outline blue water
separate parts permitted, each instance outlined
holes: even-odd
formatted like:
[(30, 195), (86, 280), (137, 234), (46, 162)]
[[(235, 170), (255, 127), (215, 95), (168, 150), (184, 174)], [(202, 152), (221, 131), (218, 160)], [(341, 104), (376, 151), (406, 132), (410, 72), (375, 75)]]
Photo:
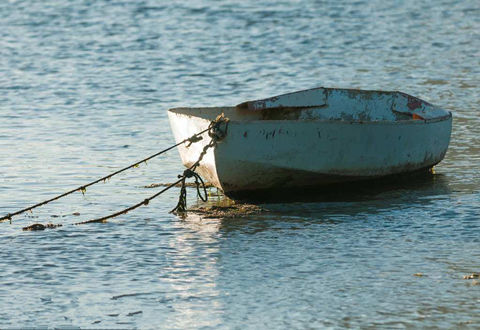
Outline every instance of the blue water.
[[(69, 224), (110, 213), (146, 198), (158, 190), (141, 188), (147, 184), (173, 182), (182, 169), (176, 150), (101, 185), (15, 218), (12, 224), (0, 222), (0, 327), (163, 328), (257, 328), (480, 327), (480, 284), (462, 277), (480, 269), (480, 4), (477, 0), (455, 1), (284, 1), (252, 0), (240, 1), (21, 1), (0, 1), (0, 214), (11, 212), (109, 173), (173, 143), (165, 111), (174, 106), (233, 105), (244, 101), (317, 86), (399, 90), (422, 98), (454, 112), (452, 142), (444, 161), (436, 167), (436, 176), (384, 188), (293, 203), (262, 204), (269, 211), (243, 218), (203, 219), (195, 215), (182, 220), (168, 212), (177, 202), (178, 189), (169, 192), (144, 207), (103, 224), (75, 226)], [(63, 223), (64, 227), (38, 232), (23, 232), (21, 228), (31, 223)], [(189, 205), (196, 204), (193, 191), (189, 191)]]

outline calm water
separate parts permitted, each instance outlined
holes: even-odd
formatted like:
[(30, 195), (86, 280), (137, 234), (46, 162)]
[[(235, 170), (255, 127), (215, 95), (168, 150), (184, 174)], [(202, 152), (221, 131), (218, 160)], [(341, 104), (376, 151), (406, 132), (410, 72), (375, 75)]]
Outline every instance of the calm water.
[[(73, 226), (68, 224), (109, 213), (141, 200), (157, 191), (141, 187), (157, 182), (172, 182), (182, 170), (176, 151), (87, 191), (85, 197), (77, 194), (0, 225), (0, 327), (198, 328), (417, 327), (480, 326), (480, 286), (462, 276), (480, 270), (480, 10), (479, 1), (349, 1), (343, 5), (333, 1), (132, 1), (25, 1), (0, 1), (0, 211), (2, 215), (89, 181), (173, 144), (166, 115), (167, 108), (185, 105), (228, 105), (290, 91), (319, 86), (401, 90), (447, 108), (454, 113), (454, 128), (449, 151), (433, 177), (358, 193), (315, 198), (308, 202), (262, 205), (271, 211), (243, 219), (201, 219), (192, 215), (184, 221), (168, 213), (177, 201), (178, 189), (158, 198), (148, 206), (104, 224)], [(23, 226), (37, 222), (65, 223), (62, 228), (40, 232), (21, 232)], [(190, 190), (191, 205), (196, 202)]]

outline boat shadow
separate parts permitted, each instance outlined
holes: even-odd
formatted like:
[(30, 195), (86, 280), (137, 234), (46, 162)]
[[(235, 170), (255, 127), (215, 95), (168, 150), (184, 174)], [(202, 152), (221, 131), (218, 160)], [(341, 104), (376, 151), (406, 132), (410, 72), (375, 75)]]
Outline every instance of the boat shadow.
[(384, 199), (409, 199), (429, 195), (448, 194), (450, 190), (446, 176), (425, 171), (421, 171), (408, 174), (396, 175), (377, 179), (335, 184), (318, 187), (293, 189), (289, 188), (255, 192), (250, 192), (234, 196), (233, 199), (239, 202), (255, 204), (270, 204), (303, 202), (307, 203), (312, 202), (345, 202), (366, 201), (379, 198)]
[(267, 194), (251, 195), (247, 198), (234, 201), (221, 194), (215, 195), (206, 203), (198, 203), (196, 207), (201, 209), (201, 213), (196, 213), (189, 219), (216, 219), (220, 221), (222, 228), (236, 227), (242, 223), (253, 221), (258, 222), (266, 222), (262, 220), (303, 221), (307, 220), (324, 221), (332, 215), (346, 219), (360, 214), (371, 215), (382, 213), (397, 212), (408, 209), (426, 206), (448, 196), (452, 192), (446, 175), (421, 172), (375, 180), (329, 186), (313, 189), (271, 191)]

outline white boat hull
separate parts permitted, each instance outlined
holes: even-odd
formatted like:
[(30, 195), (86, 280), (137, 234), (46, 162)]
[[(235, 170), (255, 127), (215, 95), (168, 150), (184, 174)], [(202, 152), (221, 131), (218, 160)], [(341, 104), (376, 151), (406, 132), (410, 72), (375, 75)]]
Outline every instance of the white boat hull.
[[(208, 151), (197, 170), (202, 177), (229, 195), (239, 192), (286, 188), (305, 188), (341, 182), (375, 178), (402, 173), (406, 173), (432, 167), (443, 159), (449, 144), (452, 121), (451, 114), (438, 119), (393, 121), (383, 120), (376, 121), (342, 120), (249, 120), (235, 120), (239, 110), (235, 108), (207, 108), (197, 109), (200, 116), (192, 115), (192, 109), (172, 109), (168, 113), (175, 139), (179, 142), (208, 127), (211, 119), (223, 112), (230, 120), (226, 137), (217, 144), (216, 148)], [(189, 148), (182, 144), (179, 149), (183, 164), (188, 168), (196, 161), (201, 151), (210, 139), (205, 132), (202, 141), (192, 144)]]

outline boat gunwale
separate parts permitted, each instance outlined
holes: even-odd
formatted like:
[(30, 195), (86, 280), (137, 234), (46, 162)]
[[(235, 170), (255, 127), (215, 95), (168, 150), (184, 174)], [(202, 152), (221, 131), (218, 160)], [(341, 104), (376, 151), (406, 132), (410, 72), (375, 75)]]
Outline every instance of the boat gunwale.
[[(452, 112), (446, 110), (448, 114), (440, 117), (425, 119), (412, 119), (414, 118), (403, 120), (374, 120), (370, 121), (366, 120), (352, 120), (330, 119), (287, 119), (279, 120), (281, 119), (268, 120), (262, 119), (248, 120), (240, 120), (230, 119), (228, 123), (246, 123), (250, 124), (257, 123), (293, 123), (291, 122), (306, 123), (312, 122), (319, 123), (325, 123), (356, 124), (364, 125), (375, 124), (375, 125), (382, 124), (407, 125), (416, 124), (414, 125), (435, 123), (449, 120), (453, 117)], [(211, 121), (209, 119), (191, 114), (183, 113), (178, 110), (207, 109), (212, 109), (233, 108), (235, 107), (180, 107), (168, 109), (168, 111), (177, 114), (196, 118), (207, 121)]]

